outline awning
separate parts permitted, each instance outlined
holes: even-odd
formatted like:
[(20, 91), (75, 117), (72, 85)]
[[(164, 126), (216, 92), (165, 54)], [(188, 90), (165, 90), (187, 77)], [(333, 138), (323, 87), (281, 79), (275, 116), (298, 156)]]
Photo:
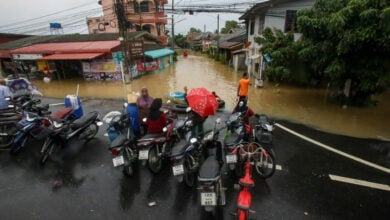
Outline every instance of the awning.
[(100, 56), (104, 55), (104, 53), (73, 53), (69, 54), (54, 54), (50, 55), (40, 58), (40, 60), (88, 60), (96, 58)]
[(145, 51), (144, 55), (150, 57), (154, 59), (162, 57), (173, 54), (174, 52), (175, 51), (165, 48), (163, 49), (153, 50), (149, 51)]
[(44, 43), (36, 44), (20, 48), (13, 50), (11, 50), (11, 54), (44, 54), (67, 53), (108, 53), (120, 48), (120, 42), (116, 40), (117, 41), (103, 41), (81, 42), (72, 42), (50, 43)]
[(11, 55), (9, 50), (0, 50), (0, 58), (11, 58)]

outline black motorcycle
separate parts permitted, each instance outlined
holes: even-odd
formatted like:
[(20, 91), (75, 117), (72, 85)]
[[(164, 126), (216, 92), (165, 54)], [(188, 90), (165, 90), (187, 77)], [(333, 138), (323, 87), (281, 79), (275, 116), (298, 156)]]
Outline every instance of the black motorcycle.
[(98, 131), (100, 126), (103, 124), (98, 117), (99, 113), (95, 111), (85, 116), (73, 121), (66, 120), (62, 119), (50, 118), (52, 122), (52, 128), (45, 128), (41, 130), (40, 135), (46, 138), (41, 149), (41, 156), (40, 162), (43, 166), (51, 154), (60, 148), (66, 147), (69, 141), (76, 138), (80, 140), (84, 140), (87, 142), (93, 138), (94, 138)]
[(200, 201), (206, 212), (211, 212), (215, 213), (217, 207), (226, 204), (225, 192), (226, 188), (223, 187), (221, 175), (221, 168), (223, 164), (222, 153), (222, 143), (218, 139), (219, 133), (224, 127), (217, 129), (217, 125), (222, 121), (219, 119), (217, 119), (213, 130), (209, 132), (206, 132), (202, 141), (204, 157), (206, 158), (202, 164), (199, 171), (198, 177), (198, 181), (199, 185), (198, 189), (200, 192)]
[(176, 130), (178, 130), (182, 137), (178, 143), (176, 143), (172, 149), (171, 157), (172, 163), (172, 170), (173, 174), (180, 183), (184, 181), (187, 186), (191, 187), (195, 184), (198, 171), (200, 166), (200, 162), (202, 155), (202, 145), (198, 143), (197, 139), (192, 137), (192, 130), (193, 126), (192, 121), (186, 118), (178, 121), (175, 127)]
[(123, 166), (123, 174), (127, 176), (132, 176), (134, 172), (134, 164), (137, 160), (138, 154), (135, 137), (133, 130), (129, 122), (129, 119), (126, 112), (127, 103), (125, 103), (122, 112), (114, 111), (107, 114), (102, 120), (109, 125), (107, 129), (107, 133), (110, 141), (110, 145), (109, 149), (114, 157), (112, 160), (114, 167), (118, 167)]
[(242, 177), (243, 166), (245, 161), (235, 149), (245, 141), (254, 141), (260, 144), (265, 151), (266, 157), (259, 157), (254, 165), (256, 172), (263, 178), (269, 178), (274, 174), (276, 166), (275, 158), (275, 154), (272, 148), (272, 132), (274, 128), (273, 123), (270, 122), (266, 115), (255, 115), (257, 122), (254, 126), (246, 125), (243, 118), (243, 113), (238, 112), (229, 116), (227, 123), (228, 130), (224, 141), (225, 161), (230, 171), (235, 171), (236, 176)]

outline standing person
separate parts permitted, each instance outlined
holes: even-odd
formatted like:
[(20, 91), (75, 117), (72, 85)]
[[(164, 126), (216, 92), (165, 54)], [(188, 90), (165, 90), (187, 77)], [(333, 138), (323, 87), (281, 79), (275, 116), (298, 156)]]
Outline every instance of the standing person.
[(163, 128), (167, 125), (167, 120), (166, 116), (160, 109), (162, 105), (162, 100), (161, 98), (157, 98), (155, 99), (154, 99), (151, 105), (149, 115), (148, 114), (147, 127), (148, 127), (147, 132), (148, 134), (161, 133), (163, 132)]
[(249, 81), (248, 73), (244, 71), (243, 78), (239, 80), (238, 84), (237, 95), (239, 97), (239, 101), (247, 101), (248, 97), (248, 89), (251, 84), (252, 86), (250, 79)]
[(11, 93), (9, 88), (10, 87), (6, 86), (6, 81), (2, 78), (0, 78), (0, 109), (5, 109), (9, 108), (9, 101), (6, 99), (11, 97)]
[[(153, 98), (149, 95), (147, 87), (142, 87), (140, 96), (137, 99), (137, 104), (139, 117), (139, 121), (142, 121), (143, 118), (147, 118), (149, 114), (149, 110), (153, 101)], [(146, 132), (146, 128), (140, 130), (144, 135)]]
[(187, 86), (184, 86), (183, 91), (184, 89), (184, 95), (183, 96), (185, 101), (187, 105), (189, 104), (187, 98), (188, 90)]

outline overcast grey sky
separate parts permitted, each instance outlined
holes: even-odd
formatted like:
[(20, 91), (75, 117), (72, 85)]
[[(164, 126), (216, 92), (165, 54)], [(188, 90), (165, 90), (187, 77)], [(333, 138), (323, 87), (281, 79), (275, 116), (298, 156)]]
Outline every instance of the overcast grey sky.
[[(97, 0), (12, 0), (10, 1), (2, 0), (0, 10), (0, 32), (32, 34), (50, 34), (49, 27), (49, 22), (60, 22), (63, 26), (64, 33), (87, 33), (86, 20), (86, 16), (93, 17), (98, 16), (102, 14), (100, 5), (98, 5)], [(206, 31), (210, 31), (214, 32), (217, 28), (217, 13), (195, 13), (191, 15), (187, 14), (175, 14), (175, 34), (186, 34), (191, 27), (194, 27), (203, 30), (206, 26)], [(175, 0), (175, 6), (179, 7), (191, 4), (232, 4), (246, 2), (259, 2), (248, 0)], [(220, 28), (222, 28), (227, 20), (238, 20), (240, 14), (234, 13), (220, 13)], [(166, 29), (170, 30), (170, 22)], [(172, 0), (168, 0), (168, 4), (171, 4)]]

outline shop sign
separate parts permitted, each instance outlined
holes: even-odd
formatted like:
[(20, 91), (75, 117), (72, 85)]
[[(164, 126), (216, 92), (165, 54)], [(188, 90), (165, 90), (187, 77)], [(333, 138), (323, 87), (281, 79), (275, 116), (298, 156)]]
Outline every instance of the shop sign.
[(34, 60), (39, 59), (43, 57), (42, 54), (13, 54), (13, 59), (16, 60)]

